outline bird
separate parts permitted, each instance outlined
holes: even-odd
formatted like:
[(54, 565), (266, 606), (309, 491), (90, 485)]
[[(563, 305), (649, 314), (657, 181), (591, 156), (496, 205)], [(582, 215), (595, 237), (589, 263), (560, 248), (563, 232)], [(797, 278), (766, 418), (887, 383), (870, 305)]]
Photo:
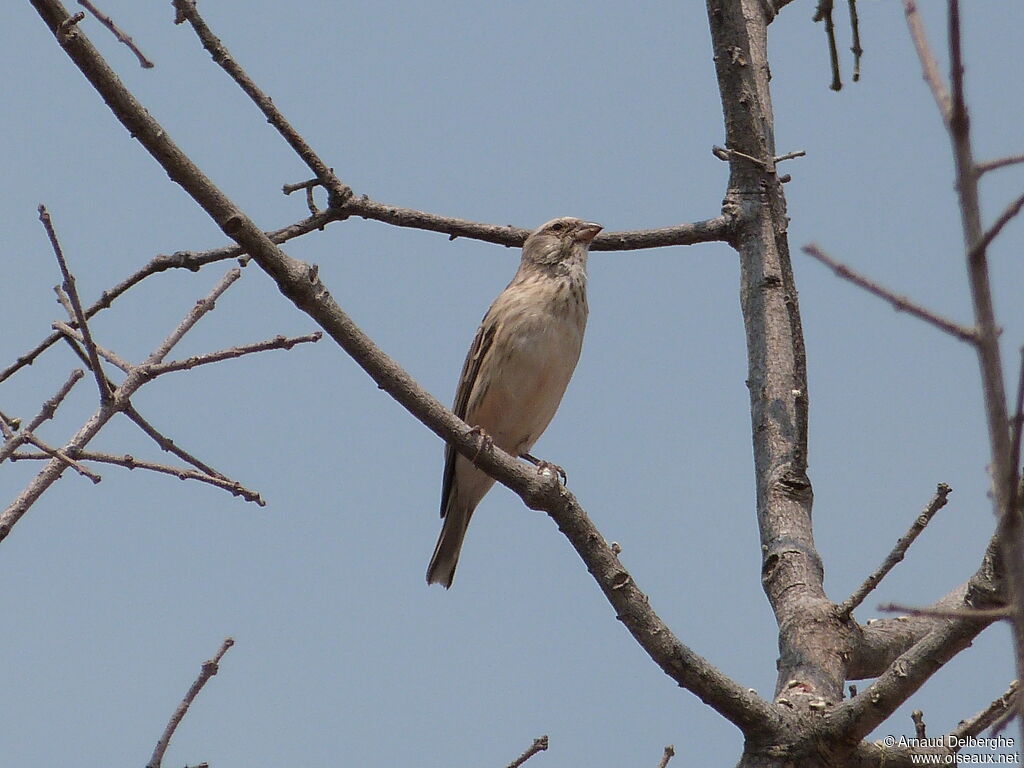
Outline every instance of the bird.
[[(554, 218), (533, 231), (524, 243), (520, 265), (513, 279), (487, 310), (467, 354), (456, 390), (453, 412), (477, 433), (483, 446), (495, 445), (512, 455), (530, 460), (540, 469), (554, 466), (535, 459), (528, 453), (554, 417), (580, 356), (588, 314), (586, 265), (589, 247), (603, 226), (572, 217)], [(427, 583), (451, 587), (467, 527), (473, 512), (495, 481), (450, 445), (446, 445), (440, 511), (444, 523), (426, 574)]]

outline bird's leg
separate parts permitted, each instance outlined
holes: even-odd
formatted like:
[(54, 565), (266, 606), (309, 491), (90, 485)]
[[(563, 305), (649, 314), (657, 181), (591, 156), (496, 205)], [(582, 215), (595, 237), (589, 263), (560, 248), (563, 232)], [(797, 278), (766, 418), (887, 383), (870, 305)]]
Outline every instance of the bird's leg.
[(473, 427), (467, 432), (467, 436), (472, 435), (478, 436), (477, 450), (470, 461), (475, 465), (482, 451), (490, 451), (493, 446), (493, 440), (482, 427), (478, 425)]
[(563, 485), (567, 484), (567, 474), (564, 469), (560, 466), (545, 460), (537, 458), (528, 453), (524, 453), (519, 456), (525, 460), (536, 466), (539, 473), (546, 470), (557, 474), (561, 479)]

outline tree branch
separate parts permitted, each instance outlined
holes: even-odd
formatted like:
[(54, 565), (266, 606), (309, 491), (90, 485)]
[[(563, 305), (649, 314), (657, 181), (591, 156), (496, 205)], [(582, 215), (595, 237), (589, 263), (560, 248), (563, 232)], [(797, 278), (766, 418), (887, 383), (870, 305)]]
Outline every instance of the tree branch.
[(549, 745), (549, 740), (547, 734), (534, 740), (531, 746), (521, 755), (510, 763), (506, 768), (518, 768), (537, 753), (547, 750)]
[(497, 448), (480, 453), (471, 429), (422, 388), (367, 337), (338, 306), (314, 270), (285, 254), (238, 208), (232, 203), (172, 141), (166, 132), (124, 87), (80, 29), (66, 35), (60, 29), (68, 14), (57, 0), (30, 0), (62, 46), (118, 118), (166, 171), (257, 264), (274, 279), (282, 293), (311, 317), (386, 391), (424, 424), (468, 458), (475, 457), (478, 467), (517, 493), (530, 508), (547, 511), (575, 548), (620, 618), (647, 653), (677, 682), (690, 690), (747, 733), (758, 733), (778, 725), (782, 713), (752, 692), (736, 684), (681, 643), (657, 615), (571, 493), (550, 476), (541, 475)]
[(176, 729), (186, 714), (194, 699), (206, 684), (219, 670), (219, 664), (225, 654), (234, 644), (234, 640), (228, 636), (223, 642), (220, 648), (213, 658), (203, 663), (200, 673), (173, 714), (157, 744), (146, 768), (161, 768), (163, 756)]
[(903, 296), (894, 293), (877, 283), (854, 271), (844, 264), (833, 259), (816, 245), (812, 244), (802, 247), (803, 252), (830, 268), (840, 277), (887, 301), (898, 311), (904, 311), (963, 341), (973, 344), (977, 342), (977, 335), (974, 329), (956, 323), (915, 303)]
[(40, 425), (54, 416), (56, 410), (69, 393), (73, 386), (85, 375), (81, 369), (74, 369), (55, 395), (44, 403), (40, 411), (21, 432), (8, 439), (0, 448), (0, 464), (6, 459), (27, 440), (26, 435), (34, 433)]
[[(204, 472), (137, 459), (129, 454), (119, 455), (89, 451), (79, 451), (75, 457), (80, 461), (89, 461), (119, 466), (129, 470), (142, 469), (172, 476), (182, 480), (193, 480), (205, 483), (229, 492), (233, 495), (262, 507), (267, 505), (259, 492), (246, 488), (238, 482), (223, 477), (218, 474), (212, 475)], [(50, 457), (48, 452), (38, 454), (24, 453), (17, 453), (12, 456), (12, 460), (40, 460)], [(82, 468), (83, 474), (92, 475), (88, 471)], [(75, 468), (81, 465), (74, 463)], [(72, 461), (66, 457), (64, 461)]]
[(100, 400), (105, 401), (111, 397), (100, 365), (96, 346), (92, 338), (78, 294), (74, 277), (68, 268), (49, 214), (45, 206), (40, 204), (38, 208), (39, 217), (48, 236), (64, 280), (63, 286), (71, 303), (75, 318), (81, 330), (83, 341), (98, 388)]
[[(152, 378), (146, 374), (146, 366), (160, 362), (177, 341), (214, 305), (215, 299), (237, 279), (239, 270), (235, 269), (227, 274), (207, 297), (199, 301), (189, 312), (181, 323), (147, 359), (145, 364), (132, 368), (121, 385), (112, 391), (110, 398), (100, 402), (98, 410), (89, 418), (63, 448), (63, 453), (72, 457), (87, 445), (115, 414), (130, 407), (130, 397)], [(0, 541), (6, 538), (13, 527), (42, 494), (61, 476), (68, 466), (64, 461), (54, 457), (0, 515)], [(67, 34), (62, 21), (55, 26), (58, 36)], [(67, 12), (61, 7), (63, 17), (67, 18)]]
[(846, 619), (878, 585), (881, 581), (904, 557), (909, 548), (938, 511), (946, 505), (951, 488), (944, 483), (940, 483), (932, 499), (911, 526), (907, 533), (901, 537), (883, 562), (848, 599), (837, 607), (837, 613), (841, 619)]
[(762, 554), (762, 584), (779, 626), (780, 655), (776, 691), (801, 712), (811, 713), (811, 703), (828, 705), (843, 700), (845, 677), (844, 653), (855, 644), (856, 628), (838, 620), (824, 590), (822, 562), (814, 544), (811, 517), (813, 494), (806, 472), (808, 408), (806, 358), (797, 293), (789, 255), (784, 190), (770, 163), (778, 154), (774, 143), (764, 7), (753, 0), (706, 0), (725, 123), (731, 173), (723, 212), (736, 218), (736, 233), (731, 241), (740, 256), (740, 298), (746, 336), (758, 520)]

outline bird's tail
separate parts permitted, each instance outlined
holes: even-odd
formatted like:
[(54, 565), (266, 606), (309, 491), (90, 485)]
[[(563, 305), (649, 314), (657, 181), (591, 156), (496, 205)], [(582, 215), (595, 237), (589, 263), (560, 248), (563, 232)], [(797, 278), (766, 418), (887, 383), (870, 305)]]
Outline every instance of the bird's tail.
[(451, 587), (463, 542), (473, 509), (456, 504), (449, 505), (436, 547), (427, 570), (426, 579), (428, 584), (438, 583), (447, 588)]

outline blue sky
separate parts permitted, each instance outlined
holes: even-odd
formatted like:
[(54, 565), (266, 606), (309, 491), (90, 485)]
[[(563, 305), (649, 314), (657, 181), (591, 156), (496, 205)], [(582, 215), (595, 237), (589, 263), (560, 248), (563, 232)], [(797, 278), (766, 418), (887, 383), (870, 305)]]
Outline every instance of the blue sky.
[[(4, 615), (0, 747), (10, 764), (143, 765), (179, 698), (227, 634), (237, 641), (171, 743), (166, 765), (505, 765), (544, 732), (552, 747), (531, 766), (655, 764), (669, 742), (689, 764), (732, 764), (740, 753), (739, 732), (663, 675), (628, 636), (555, 526), (499, 486), (479, 506), (451, 592), (425, 586), (423, 574), (437, 536), (442, 444), (385, 395), (328, 341), (158, 379), (134, 399), (140, 411), (187, 449), (265, 496), (263, 509), (202, 485), (107, 467), (99, 486), (67, 473), (0, 545), (0, 615)], [(709, 150), (725, 139), (703, 3), (284, 3), (205, 0), (200, 8), (216, 33), (343, 180), (379, 201), (482, 221), (531, 227), (557, 215), (579, 215), (620, 231), (705, 219), (718, 214), (728, 169)], [(850, 54), (843, 52), (845, 90), (830, 92), (826, 43), (811, 0), (795, 0), (770, 29), (777, 149), (808, 151), (787, 165), (790, 236), (808, 351), (815, 530), (831, 598), (842, 601), (881, 560), (942, 480), (955, 488), (948, 506), (856, 617), (866, 622), (879, 602), (929, 603), (975, 570), (992, 527), (986, 480), (987, 446), (975, 358), (968, 348), (844, 283), (797, 250), (810, 241), (890, 287), (964, 323), (971, 318), (949, 148), (895, 2), (860, 2), (863, 80), (850, 83)], [(570, 486), (679, 638), (743, 684), (770, 697), (775, 682), (776, 626), (760, 587), (745, 356), (735, 253), (722, 244), (591, 255), (590, 318), (582, 359), (558, 415), (533, 452), (567, 468)], [(34, 208), (47, 204), (87, 302), (159, 253), (221, 246), (224, 236), (127, 134), (64, 55), (26, 1), (0, 7), (0, 64), (10, 74), (0, 134), (6, 182), (0, 189), (5, 228), (0, 364), (31, 348), (62, 315), (50, 289), (60, 278)], [(482, 314), (516, 269), (517, 250), (354, 219), (287, 244), (289, 254), (316, 264), (338, 302), (382, 347), (442, 401), (450, 402), (465, 351)], [(304, 217), (304, 201), (279, 189), (310, 174), (163, 4), (109, 0), (103, 5), (158, 65), (148, 71), (92, 20), (83, 27), (142, 102), (222, 189), (268, 230)], [(1020, 152), (1021, 89), (1014, 59), (1024, 7), (1011, 0), (964, 4), (969, 96), (979, 158)], [(931, 732), (944, 732), (1000, 695), (1013, 676), (1007, 631), (996, 626), (941, 672), (879, 734), (913, 733), (908, 709), (923, 708)], [(151, 277), (91, 324), (99, 343), (140, 361), (229, 265)], [(253, 265), (180, 347), (178, 356), (314, 329)], [(1022, 226), (1014, 221), (990, 253), (1008, 371), (1024, 338)], [(0, 409), (28, 419), (77, 363), (59, 346), (0, 388)], [(86, 378), (42, 436), (60, 444), (95, 407), (95, 389)], [(114, 422), (93, 447), (159, 459), (159, 451), (130, 424)], [(983, 209), (989, 221), (1021, 190), (1020, 166), (985, 177)], [(34, 466), (0, 467), (0, 492), (8, 500), (28, 481)], [(923, 8), (942, 59), (942, 2)], [(841, 50), (850, 47), (844, 8), (836, 10)]]

